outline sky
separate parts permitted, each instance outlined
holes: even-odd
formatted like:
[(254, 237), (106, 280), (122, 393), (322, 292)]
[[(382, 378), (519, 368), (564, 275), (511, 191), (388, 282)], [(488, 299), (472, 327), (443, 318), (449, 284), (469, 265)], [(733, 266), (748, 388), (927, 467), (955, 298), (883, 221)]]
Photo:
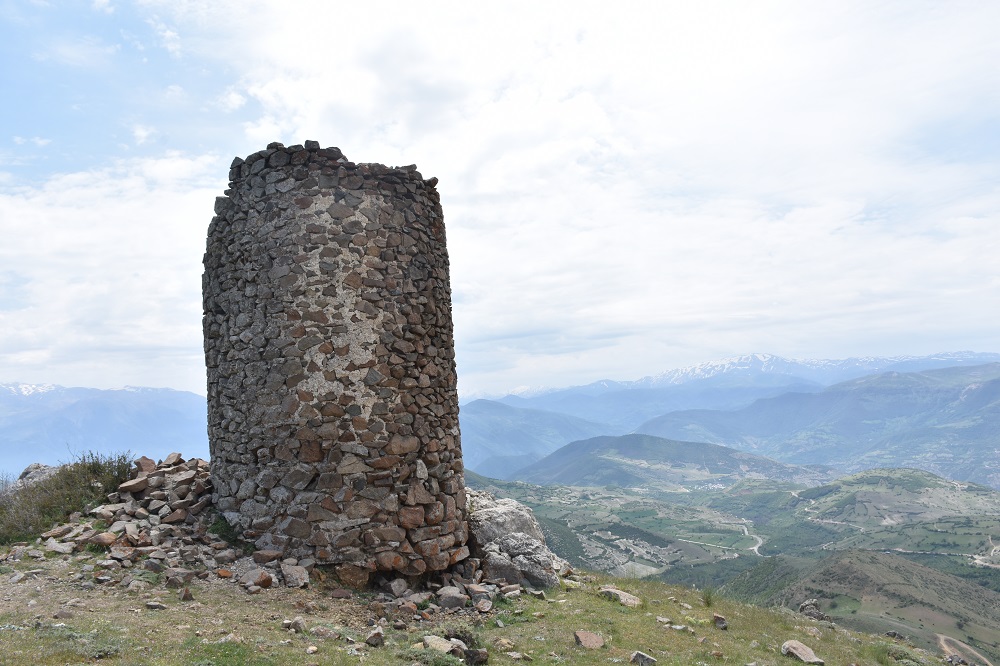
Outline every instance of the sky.
[(567, 386), (605, 379), (629, 380), (718, 358), (757, 352), (799, 358), (929, 354), (944, 351), (1000, 351), (1000, 67), (1000, 3), (899, 1), (679, 2), (288, 2), (189, 0), (0, 1), (0, 381), (110, 388), (133, 384), (205, 392), (201, 326), (201, 262), (215, 197), (224, 193), (230, 163), (275, 141), (339, 146), (351, 161), (418, 166), (425, 178), (438, 177), (448, 236), (459, 385), (462, 397), (500, 394), (524, 386)]

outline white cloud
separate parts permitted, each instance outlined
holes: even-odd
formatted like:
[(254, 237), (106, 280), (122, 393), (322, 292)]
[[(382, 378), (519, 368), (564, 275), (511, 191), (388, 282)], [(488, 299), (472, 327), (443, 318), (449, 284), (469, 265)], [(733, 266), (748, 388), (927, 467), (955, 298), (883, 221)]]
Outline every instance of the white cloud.
[(961, 347), (996, 350), (1000, 343), (987, 316), (1000, 301), (995, 268), (1000, 212), (1000, 91), (993, 74), (1000, 50), (991, 28), (1000, 21), (1000, 5), (972, 4), (941, 9), (908, 3), (630, 3), (613, 11), (597, 2), (399, 5), (389, 12), (325, 3), (145, 1), (142, 6), (166, 50), (186, 61), (202, 70), (228, 73), (202, 105), (226, 111), (232, 133), (216, 140), (244, 155), (278, 139), (289, 144), (312, 138), (342, 148), (351, 160), (419, 165), (425, 176), (438, 175), (450, 240), (460, 369), (464, 390), (499, 390), (508, 386), (633, 377), (719, 356), (756, 350), (798, 356), (930, 352)]
[(120, 46), (116, 44), (106, 44), (100, 38), (93, 36), (83, 36), (79, 37), (62, 37), (52, 40), (33, 54), (34, 59), (43, 62), (51, 62), (72, 67), (93, 68), (106, 65), (119, 50)]
[(108, 14), (112, 14), (115, 9), (109, 0), (92, 0), (92, 7), (95, 11), (99, 11)]
[(134, 124), (131, 129), (131, 132), (136, 145), (141, 145), (147, 142), (157, 131), (153, 128), (139, 124)]
[(163, 21), (157, 16), (153, 16), (146, 22), (153, 30), (160, 42), (160, 45), (173, 57), (179, 57), (182, 53), (181, 39), (179, 33), (172, 27)]
[(7, 240), (0, 249), (0, 260), (7, 285), (16, 283), (17, 307), (0, 308), (0, 327), (9, 332), (0, 343), (0, 376), (32, 382), (42, 381), (108, 387), (125, 384), (170, 386), (204, 392), (203, 361), (200, 356), (200, 262), (215, 195), (224, 187), (217, 174), (225, 173), (226, 161), (211, 155), (196, 156), (170, 155), (164, 158), (124, 161), (106, 169), (57, 176), (38, 186), (0, 193), (0, 231)]
[(240, 109), (246, 104), (246, 97), (232, 86), (221, 95), (216, 98), (214, 105), (226, 112), (230, 113)]
[(19, 136), (14, 136), (12, 140), (17, 145), (25, 145), (29, 143), (39, 147), (43, 147), (51, 143), (51, 139), (36, 136), (28, 138)]

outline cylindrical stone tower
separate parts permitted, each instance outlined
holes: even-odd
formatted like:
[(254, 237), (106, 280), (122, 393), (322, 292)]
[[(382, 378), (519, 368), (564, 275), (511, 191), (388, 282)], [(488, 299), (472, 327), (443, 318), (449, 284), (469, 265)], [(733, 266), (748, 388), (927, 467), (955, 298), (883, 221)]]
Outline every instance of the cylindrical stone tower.
[(414, 166), (396, 168), (349, 162), (339, 150), (307, 141), (304, 147), (275, 145), (232, 163), (228, 196), (218, 198), (208, 237), (203, 284), (205, 350), (208, 373), (209, 436), (216, 507), (257, 546), (337, 566), (342, 576), (358, 584), (376, 569), (411, 575), (444, 569), (468, 556), (464, 480), (460, 443), (448, 261), (442, 212), (434, 178), (425, 181)]

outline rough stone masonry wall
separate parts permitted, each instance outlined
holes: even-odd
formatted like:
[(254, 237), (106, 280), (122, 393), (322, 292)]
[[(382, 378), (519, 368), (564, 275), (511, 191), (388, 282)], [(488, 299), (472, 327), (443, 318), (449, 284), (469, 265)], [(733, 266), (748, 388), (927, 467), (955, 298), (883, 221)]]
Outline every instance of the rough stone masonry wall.
[(393, 570), (409, 576), (444, 569), (468, 556), (463, 469), (460, 445), (448, 261), (442, 212), (434, 178), (425, 181), (414, 166), (397, 168), (349, 162), (338, 149), (311, 142), (287, 148), (277, 143), (232, 164), (227, 197), (219, 197), (209, 230), (203, 287), (205, 350), (208, 373), (209, 432), (215, 505), (259, 547), (339, 566), (342, 575), (364, 580), (374, 570)]

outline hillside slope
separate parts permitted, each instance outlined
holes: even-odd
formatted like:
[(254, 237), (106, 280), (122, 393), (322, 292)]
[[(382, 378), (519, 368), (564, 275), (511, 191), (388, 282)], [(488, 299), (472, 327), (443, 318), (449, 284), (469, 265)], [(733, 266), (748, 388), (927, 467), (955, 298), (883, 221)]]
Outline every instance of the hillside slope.
[(681, 490), (691, 487), (723, 486), (730, 485), (743, 478), (762, 478), (799, 483), (803, 485), (815, 485), (831, 477), (826, 472), (782, 463), (756, 455), (713, 444), (678, 441), (639, 434), (632, 434), (616, 437), (598, 437), (568, 444), (545, 458), (514, 474), (511, 478), (542, 485), (604, 486), (613, 485), (624, 487), (647, 486), (661, 490)]
[(830, 556), (804, 571), (793, 565), (783, 565), (780, 558), (768, 561), (738, 576), (722, 588), (725, 593), (766, 604), (775, 604), (795, 608), (805, 599), (818, 598), (821, 610), (833, 617), (836, 622), (858, 630), (883, 632), (891, 629), (911, 637), (924, 647), (933, 648), (937, 643), (937, 633), (958, 637), (995, 659), (1000, 659), (1000, 593), (890, 554), (868, 551), (845, 551)]
[(599, 435), (616, 434), (620, 431), (610, 425), (586, 420), (562, 414), (532, 409), (524, 409), (489, 400), (476, 400), (462, 406), (460, 413), (464, 467), (493, 478), (506, 478), (509, 473), (526, 466), (556, 450), (569, 442)]

